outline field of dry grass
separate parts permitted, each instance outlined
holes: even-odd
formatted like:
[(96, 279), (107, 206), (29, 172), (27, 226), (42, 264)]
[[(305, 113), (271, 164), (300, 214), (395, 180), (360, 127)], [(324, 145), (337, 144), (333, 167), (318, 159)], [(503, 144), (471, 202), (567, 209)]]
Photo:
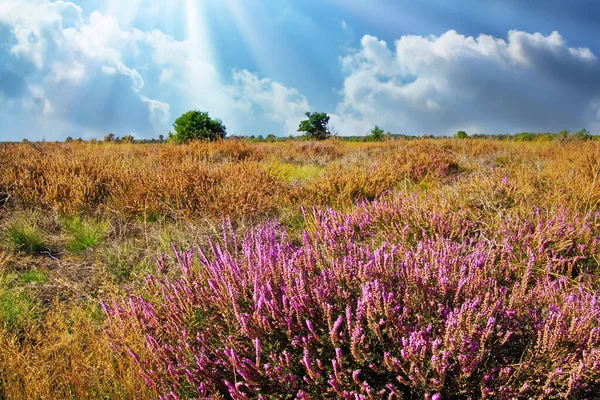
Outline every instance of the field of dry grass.
[[(452, 226), (458, 227), (462, 221), (475, 221), (479, 230), (488, 232), (491, 240), (510, 218), (535, 220), (537, 215), (554, 215), (565, 210), (578, 215), (600, 212), (600, 142), (504, 142), (488, 140), (422, 139), (376, 143), (310, 142), (253, 143), (242, 141), (180, 145), (155, 144), (55, 143), (0, 144), (0, 397), (14, 399), (97, 398), (126, 399), (158, 397), (157, 388), (149, 388), (139, 374), (139, 365), (129, 356), (113, 349), (105, 332), (108, 323), (99, 303), (145, 292), (144, 277), (157, 273), (157, 258), (173, 259), (172, 246), (181, 249), (207, 245), (209, 239), (221, 236), (223, 220), (228, 218), (237, 231), (245, 232), (267, 220), (276, 220), (288, 229), (291, 238), (300, 242), (302, 231), (314, 229), (316, 223), (312, 208), (352, 213), (360, 203), (397, 193), (413, 199), (410, 218), (396, 223), (429, 230), (432, 210), (442, 218), (462, 218)], [(124, 341), (141, 356), (148, 351), (140, 333), (132, 329)], [(589, 255), (585, 265), (596, 271), (599, 260)]]

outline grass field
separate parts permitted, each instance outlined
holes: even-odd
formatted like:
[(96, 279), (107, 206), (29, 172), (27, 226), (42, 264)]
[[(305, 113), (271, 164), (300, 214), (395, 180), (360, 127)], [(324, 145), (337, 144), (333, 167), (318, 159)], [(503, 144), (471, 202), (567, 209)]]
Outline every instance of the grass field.
[(0, 397), (14, 399), (99, 398), (108, 399), (225, 397), (229, 398), (591, 398), (600, 391), (600, 304), (597, 297), (600, 281), (600, 141), (497, 141), (482, 139), (417, 139), (376, 143), (312, 142), (253, 143), (233, 140), (188, 144), (42, 143), (0, 144)]

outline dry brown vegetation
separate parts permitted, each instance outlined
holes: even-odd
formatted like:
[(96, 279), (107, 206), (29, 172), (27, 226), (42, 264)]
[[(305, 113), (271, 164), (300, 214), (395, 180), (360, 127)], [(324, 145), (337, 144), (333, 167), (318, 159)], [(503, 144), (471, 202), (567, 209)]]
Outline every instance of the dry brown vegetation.
[[(357, 202), (374, 199), (390, 190), (427, 198), (428, 202), (415, 202), (415, 219), (429, 206), (441, 211), (460, 210), (471, 218), (495, 227), (501, 214), (519, 217), (566, 208), (575, 212), (596, 212), (600, 210), (600, 144), (596, 142), (502, 142), (490, 140), (423, 139), (411, 141), (399, 140), (380, 143), (296, 142), (251, 144), (240, 140), (185, 145), (80, 143), (0, 144), (0, 384), (0, 398), (107, 398), (116, 399), (151, 398), (132, 361), (111, 351), (103, 330), (107, 326), (97, 300), (137, 292), (145, 275), (156, 270), (155, 260), (163, 253), (170, 254), (170, 246), (189, 247), (219, 233), (222, 219), (230, 218), (237, 227), (251, 226), (267, 218), (278, 218), (296, 232), (303, 227), (302, 208), (316, 206), (350, 210)], [(132, 346), (141, 339), (131, 337)]]

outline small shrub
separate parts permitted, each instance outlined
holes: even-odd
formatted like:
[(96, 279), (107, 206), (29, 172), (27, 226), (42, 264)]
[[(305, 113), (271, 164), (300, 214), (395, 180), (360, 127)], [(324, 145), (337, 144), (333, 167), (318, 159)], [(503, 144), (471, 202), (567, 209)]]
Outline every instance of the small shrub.
[(514, 140), (517, 141), (533, 141), (534, 138), (532, 134), (527, 132), (524, 132), (514, 135)]
[(588, 132), (587, 129), (581, 129), (581, 130), (574, 133), (573, 136), (573, 140), (578, 141), (586, 141), (593, 140), (593, 135)]
[(133, 136), (131, 135), (127, 135), (122, 138), (122, 142), (125, 143), (131, 144), (135, 142), (135, 140)]

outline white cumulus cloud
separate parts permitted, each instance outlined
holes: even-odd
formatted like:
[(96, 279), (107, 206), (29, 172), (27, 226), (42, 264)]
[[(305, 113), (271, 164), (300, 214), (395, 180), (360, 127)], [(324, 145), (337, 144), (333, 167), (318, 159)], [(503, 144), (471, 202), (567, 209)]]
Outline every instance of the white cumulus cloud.
[[(303, 114), (310, 108), (305, 97), (295, 90), (269, 79), (263, 79), (245, 70), (231, 72), (231, 84), (224, 84), (220, 72), (209, 60), (199, 59), (197, 49), (192, 41), (180, 41), (157, 30), (124, 29), (116, 18), (94, 11), (86, 17), (79, 6), (69, 2), (41, 0), (6, 0), (0, 4), (0, 39), (9, 45), (0, 46), (0, 77), (7, 77), (0, 82), (0, 101), (14, 109), (12, 121), (19, 115), (18, 105), (22, 107), (22, 129), (40, 137), (55, 138), (77, 135), (82, 132), (89, 137), (101, 137), (110, 132), (147, 137), (165, 134), (177, 113), (197, 108), (210, 111), (211, 116), (223, 118), (232, 134), (264, 133), (269, 130), (279, 133), (294, 133)], [(25, 131), (24, 135), (36, 139)]]
[[(12, 90), (13, 96), (22, 96), (21, 104), (30, 113), (22, 119), (31, 119), (29, 125), (34, 135), (64, 136), (85, 132), (95, 132), (95, 136), (102, 136), (106, 131), (119, 130), (124, 134), (135, 133), (142, 135), (152, 132), (161, 121), (164, 130), (169, 108), (165, 104), (142, 94), (144, 80), (136, 68), (127, 65), (125, 55), (139, 38), (134, 31), (123, 30), (115, 19), (93, 12), (87, 20), (83, 17), (81, 8), (73, 3), (60, 1), (53, 2), (41, 0), (6, 0), (0, 4), (0, 27), (4, 27), (3, 39), (10, 45), (0, 48), (0, 74), (4, 63), (9, 73), (22, 85), (30, 90)], [(0, 81), (0, 100), (7, 97), (3, 85), (15, 85)], [(52, 132), (54, 121), (56, 129), (64, 129), (67, 125), (69, 132)], [(44, 133), (35, 126), (35, 121), (49, 133)], [(15, 107), (16, 102), (12, 101), (8, 105)], [(110, 126), (113, 117), (114, 127)]]
[(599, 129), (598, 104), (600, 97), (600, 61), (588, 48), (570, 48), (558, 32), (547, 35), (510, 30), (506, 39), (483, 35), (476, 37), (463, 36), (452, 30), (439, 36), (402, 36), (391, 49), (387, 43), (369, 35), (363, 37), (358, 51), (343, 58), (342, 65), (345, 75), (341, 100), (333, 120), (341, 134), (362, 134), (376, 123), (394, 132), (413, 134), (449, 134), (461, 129), (482, 133), (496, 133), (522, 131), (553, 131), (585, 127)]
[(306, 98), (296, 90), (285, 86), (278, 82), (268, 79), (260, 79), (255, 75), (245, 70), (233, 72), (234, 85), (229, 88), (232, 95), (236, 100), (238, 109), (245, 111), (245, 117), (252, 120), (255, 113), (266, 116), (269, 120), (281, 123), (283, 126), (282, 134), (296, 134), (300, 122), (304, 117), (305, 112), (310, 111), (310, 106)]
[[(158, 30), (142, 30), (123, 26), (123, 20), (95, 11), (85, 15), (80, 7), (72, 2), (43, 0), (0, 0), (0, 126), (11, 126), (10, 131), (0, 131), (0, 139), (14, 139), (14, 131), (31, 138), (59, 139), (68, 136), (102, 137), (109, 132), (146, 137), (167, 133), (174, 117), (190, 109), (208, 110), (213, 117), (222, 118), (231, 134), (296, 134), (299, 122), (307, 111), (315, 110), (302, 92), (270, 78), (241, 69), (219, 69), (198, 41), (178, 40)], [(573, 48), (557, 31), (547, 35), (511, 30), (504, 39), (485, 35), (470, 37), (449, 31), (440, 36), (402, 36), (393, 45), (370, 35), (363, 36), (359, 47), (341, 58), (340, 72), (343, 83), (338, 89), (339, 99), (331, 102), (329, 111), (335, 131), (342, 135), (364, 135), (376, 124), (395, 133), (418, 134), (451, 134), (461, 129), (474, 133), (495, 133), (525, 131), (553, 131), (586, 127), (593, 131), (600, 131), (600, 60), (588, 48)], [(351, 27), (342, 20), (341, 28), (351, 33)]]

